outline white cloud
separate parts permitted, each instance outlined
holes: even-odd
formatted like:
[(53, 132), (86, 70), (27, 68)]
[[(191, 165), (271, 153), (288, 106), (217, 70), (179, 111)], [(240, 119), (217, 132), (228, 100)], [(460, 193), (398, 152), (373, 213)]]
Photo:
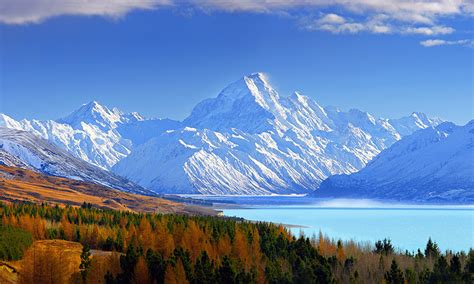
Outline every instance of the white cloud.
[[(291, 14), (292, 10), (304, 7), (307, 14), (299, 15), (301, 27), (308, 30), (319, 30), (339, 34), (353, 34), (363, 32), (377, 34), (410, 34), (426, 36), (444, 35), (454, 33), (455, 29), (442, 24), (448, 17), (459, 16), (474, 17), (474, 0), (240, 0), (236, 1), (228, 0), (182, 0), (192, 2), (195, 6), (211, 10), (217, 10), (231, 12), (254, 12), (259, 13), (286, 12)], [(322, 10), (328, 10), (332, 8), (337, 8), (338, 14), (333, 13), (321, 14)], [(321, 17), (313, 18), (307, 15), (317, 15)]]
[(52, 17), (66, 15), (101, 16), (116, 18), (120, 17), (133, 10), (140, 9), (148, 10), (172, 4), (171, 0), (0, 0), (0, 23), (15, 24), (38, 23)]
[(445, 40), (435, 39), (428, 39), (430, 40), (421, 41), (420, 43), (422, 46), (429, 47), (443, 45), (447, 44)]
[(372, 33), (378, 34), (382, 34), (393, 33), (393, 27), (383, 22), (384, 18), (384, 15), (377, 16), (363, 22), (358, 22), (348, 18), (347, 19), (335, 14), (328, 14), (324, 15), (318, 19), (314, 20), (310, 18), (305, 18), (301, 24), (303, 28), (310, 30), (318, 30), (330, 32), (335, 34), (367, 32)]
[(430, 47), (448, 45), (459, 45), (469, 47), (473, 47), (474, 45), (474, 40), (465, 39), (461, 40), (449, 41), (451, 40), (433, 39), (428, 39), (430, 40), (421, 41), (420, 44), (425, 47)]
[(327, 14), (323, 17), (320, 20), (321, 23), (330, 24), (341, 24), (345, 23), (345, 19), (343, 17), (336, 14), (330, 13), (331, 14)]
[(318, 29), (325, 31), (329, 31), (329, 32), (337, 34), (344, 33), (357, 33), (362, 31), (365, 30), (365, 26), (359, 23), (344, 23), (339, 25), (325, 24), (318, 26)]
[(450, 34), (455, 32), (455, 28), (440, 25), (424, 26), (419, 26), (411, 24), (405, 24), (391, 18), (385, 14), (376, 15), (364, 18), (358, 21), (340, 16), (335, 14), (324, 14), (317, 19), (305, 18), (301, 23), (302, 27), (309, 30), (319, 30), (326, 31), (337, 34), (346, 33), (352, 33), (365, 32), (377, 34), (411, 34), (427, 36), (442, 35)]
[(373, 33), (382, 34), (387, 34), (392, 33), (392, 28), (390, 26), (384, 25), (373, 25), (372, 27), (371, 25), (371, 30)]
[(384, 17), (375, 17), (365, 22), (357, 22), (351, 19), (340, 16), (336, 14), (326, 14), (315, 20), (311, 18), (305, 18), (301, 21), (301, 25), (304, 29), (311, 30), (318, 30), (330, 32), (336, 34), (350, 33), (353, 34), (361, 32), (368, 32), (381, 34), (384, 33), (391, 33), (393, 28), (385, 24), (381, 21)]
[[(444, 25), (443, 21), (454, 16), (474, 17), (474, 0), (304, 0), (0, 0), (0, 24), (22, 24), (39, 23), (53, 17), (65, 15), (96, 16), (119, 18), (134, 10), (150, 10), (167, 7), (186, 12), (201, 10), (208, 12), (219, 11), (231, 13), (238, 12), (286, 14), (291, 15), (298, 20), (301, 27), (308, 30), (318, 30), (338, 34), (354, 34), (363, 32), (377, 34), (410, 34), (422, 36), (434, 36), (451, 34), (455, 32), (454, 28)], [(451, 45), (474, 46), (474, 40), (462, 40), (452, 41), (440, 39), (431, 39), (419, 42), (423, 46), (429, 47), (443, 45)], [(323, 14), (322, 11), (330, 10), (335, 8), (340, 12)], [(315, 19), (308, 15), (319, 15)]]
[(444, 26), (434, 26), (428, 27), (430, 26), (427, 26), (423, 27), (409, 27), (404, 30), (404, 33), (411, 34), (417, 34), (430, 36), (433, 35), (444, 35), (453, 33), (455, 31), (453, 28)]
[(237, 12), (241, 11), (252, 12), (272, 12), (297, 8), (306, 7), (315, 10), (319, 8), (336, 7), (341, 7), (346, 10), (358, 14), (385, 14), (394, 19), (405, 22), (411, 22), (427, 24), (433, 24), (439, 16), (445, 16), (463, 14), (472, 14), (474, 10), (472, 0), (349, 0), (250, 0), (184, 0), (198, 7), (204, 7), (208, 9), (212, 9), (230, 12)]
[[(382, 14), (393, 20), (409, 23), (415, 23), (429, 25), (433, 25), (440, 17), (456, 15), (474, 16), (474, 4), (471, 0), (347, 0), (0, 0), (0, 22), (11, 24), (36, 23), (51, 17), (63, 15), (95, 15), (113, 17), (119, 17), (134, 9), (154, 9), (162, 6), (189, 7), (211, 11), (269, 13), (290, 12), (295, 9), (304, 7), (308, 11), (314, 12), (323, 9), (336, 7), (340, 10), (368, 17), (375, 15)], [(332, 20), (339, 21), (342, 19), (334, 18)]]

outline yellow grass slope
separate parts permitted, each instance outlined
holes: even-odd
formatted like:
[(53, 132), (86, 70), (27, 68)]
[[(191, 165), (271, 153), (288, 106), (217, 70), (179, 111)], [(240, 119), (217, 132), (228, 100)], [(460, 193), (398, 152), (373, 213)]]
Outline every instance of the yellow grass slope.
[[(80, 257), (82, 250), (82, 245), (79, 243), (61, 240), (40, 240), (34, 242), (32, 246), (27, 250), (22, 260), (19, 261), (5, 262), (0, 263), (0, 283), (82, 283), (80, 273), (79, 266), (81, 261)], [(110, 267), (119, 267), (119, 260), (120, 254), (115, 252), (91, 250), (91, 258), (92, 262), (87, 283), (99, 283), (103, 282), (105, 273), (109, 271), (115, 275), (119, 271), (110, 271)]]
[(46, 202), (79, 206), (84, 202), (92, 204), (97, 207), (119, 210), (128, 210), (139, 212), (174, 213), (195, 214), (202, 214), (215, 215), (216, 211), (200, 207), (191, 206), (159, 198), (127, 193), (112, 189), (104, 186), (63, 178), (43, 175), (32, 171), (19, 168), (6, 167), (0, 165), (0, 201), (7, 202), (11, 202), (26, 201), (39, 203)]

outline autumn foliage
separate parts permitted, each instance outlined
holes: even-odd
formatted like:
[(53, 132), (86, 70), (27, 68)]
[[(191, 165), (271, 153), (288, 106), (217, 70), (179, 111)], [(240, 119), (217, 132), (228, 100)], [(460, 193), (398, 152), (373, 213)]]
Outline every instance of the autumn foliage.
[[(21, 204), (0, 205), (1, 224), (20, 228), (32, 234), (35, 240), (60, 239), (80, 243), (96, 250), (116, 252), (120, 255), (118, 262), (113, 260), (99, 268), (92, 260), (90, 270), (100, 270), (100, 273), (87, 272), (88, 278), (99, 275), (109, 283), (203, 283), (202, 278), (207, 279), (208, 283), (261, 283), (270, 282), (319, 281), (330, 281), (332, 277), (328, 263), (305, 238), (296, 239), (280, 226), (266, 223), (253, 223), (240, 220), (201, 216), (146, 214), (95, 208), (86, 205), (81, 208), (68, 206), (64, 207), (25, 203)], [(58, 258), (45, 256), (44, 263), (45, 271), (52, 271), (59, 267), (51, 262), (62, 260)], [(46, 282), (37, 277), (35, 283)], [(36, 251), (35, 258), (43, 257)], [(304, 266), (304, 270), (299, 269)]]
[[(295, 238), (283, 226), (267, 223), (253, 223), (242, 220), (204, 216), (145, 214), (94, 208), (86, 203), (81, 207), (24, 204), (0, 205), (0, 246), (4, 252), (0, 256), (3, 260), (18, 259), (23, 255), (20, 282), (27, 283), (237, 283), (473, 283), (474, 271), (474, 252), (441, 252), (435, 242), (429, 240), (425, 249), (416, 253), (397, 251), (388, 239), (371, 244), (365, 244), (348, 241), (335, 240), (321, 234), (310, 239), (303, 236)], [(9, 246), (17, 240), (23, 240), (19, 246)], [(32, 239), (36, 240), (28, 250)], [(11, 248), (13, 253), (6, 253)]]

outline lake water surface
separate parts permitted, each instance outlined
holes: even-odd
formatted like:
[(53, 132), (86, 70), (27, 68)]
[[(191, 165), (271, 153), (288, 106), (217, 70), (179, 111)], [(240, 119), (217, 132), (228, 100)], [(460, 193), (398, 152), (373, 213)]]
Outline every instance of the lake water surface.
[(456, 251), (463, 250), (467, 251), (474, 246), (474, 210), (472, 206), (430, 206), (408, 205), (389, 205), (378, 203), (369, 203), (365, 201), (323, 202), (315, 202), (309, 199), (291, 198), (261, 200), (249, 197), (226, 197), (241, 207), (223, 209), (225, 215), (240, 217), (250, 220), (299, 225), (304, 227), (289, 228), (296, 236), (302, 231), (308, 236), (317, 235), (320, 231), (332, 238), (374, 243), (378, 239), (390, 238), (395, 246), (402, 250), (415, 251), (419, 248), (423, 250), (429, 237), (437, 242), (441, 250), (451, 249)]

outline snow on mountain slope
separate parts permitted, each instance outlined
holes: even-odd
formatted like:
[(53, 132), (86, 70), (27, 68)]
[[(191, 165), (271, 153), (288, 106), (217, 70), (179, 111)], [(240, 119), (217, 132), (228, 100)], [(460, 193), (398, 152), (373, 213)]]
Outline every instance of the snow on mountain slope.
[(221, 194), (240, 194), (301, 193), (310, 192), (316, 189), (321, 181), (333, 174), (348, 174), (361, 169), (381, 151), (399, 140), (407, 133), (437, 124), (437, 121), (428, 121), (428, 125), (409, 119), (397, 121), (397, 127), (405, 130), (402, 135), (388, 120), (375, 118), (368, 113), (357, 110), (345, 112), (333, 107), (323, 108), (314, 101), (298, 93), (283, 98), (273, 89), (264, 75), (259, 72), (242, 78), (228, 86), (215, 98), (204, 100), (195, 107), (190, 116), (183, 121), (181, 128), (165, 132), (134, 149), (131, 154), (115, 165), (112, 170), (152, 190), (159, 192)]
[(167, 130), (171, 130), (179, 128), (182, 126), (181, 122), (169, 119), (150, 119), (146, 120), (140, 120), (128, 122), (120, 125), (116, 128), (117, 132), (121, 135), (122, 138), (127, 139), (131, 141), (133, 145), (139, 145), (144, 143), (153, 138), (158, 136), (162, 133)]
[(19, 158), (2, 149), (0, 149), (0, 165), (4, 165), (10, 167), (15, 167), (27, 169), (32, 170), (34, 170), (34, 168)]
[(136, 185), (121, 177), (92, 165), (82, 160), (76, 158), (58, 147), (51, 144), (47, 141), (29, 132), (1, 127), (0, 128), (0, 164), (36, 170), (45, 174), (63, 177), (90, 182), (107, 186), (124, 191), (149, 194), (150, 192)]
[(410, 116), (397, 119), (390, 119), (389, 121), (392, 126), (403, 136), (408, 135), (421, 128), (425, 128), (442, 123), (442, 121), (438, 118), (428, 118), (425, 114), (417, 112), (413, 112)]
[[(64, 118), (54, 121), (23, 120), (17, 121), (0, 113), (0, 126), (30, 132), (65, 150), (74, 156), (102, 168), (113, 171), (157, 192), (183, 193), (236, 194), (302, 193), (311, 192), (318, 187), (319, 183), (330, 175), (352, 173), (361, 169), (379, 153), (403, 137), (417, 130), (437, 125), (439, 120), (428, 119), (423, 113), (414, 113), (406, 118), (391, 120), (377, 118), (359, 110), (342, 111), (334, 107), (322, 107), (315, 101), (296, 92), (289, 97), (281, 97), (261, 72), (244, 77), (228, 86), (215, 98), (204, 100), (195, 107), (189, 117), (182, 122), (165, 119), (145, 119), (137, 113), (126, 114), (114, 108), (110, 109), (96, 102), (86, 104)], [(10, 164), (15, 159), (9, 157)]]
[(125, 114), (115, 108), (111, 110), (95, 101), (89, 103), (82, 106), (77, 110), (65, 117), (58, 120), (58, 122), (63, 124), (67, 124), (71, 126), (76, 129), (81, 129), (83, 123), (98, 126), (101, 130), (106, 131), (116, 128), (118, 124), (122, 124), (131, 121), (140, 121), (144, 119), (137, 113)]
[(227, 130), (231, 128), (236, 128), (249, 133), (258, 133), (271, 130), (274, 128), (275, 115), (283, 115), (283, 108), (280, 104), (278, 95), (268, 83), (263, 74), (257, 73), (234, 82), (222, 91), (217, 98), (209, 99), (203, 101), (196, 106), (189, 117), (184, 120), (183, 124), (189, 126), (200, 128), (207, 128), (218, 131)]
[[(113, 171), (123, 175), (133, 177), (140, 184), (159, 192), (167, 192), (219, 194), (269, 194), (273, 192), (308, 192), (313, 185), (308, 180), (320, 179), (328, 174), (319, 164), (329, 161), (316, 159), (306, 160), (298, 157), (301, 150), (290, 141), (279, 138), (275, 141), (270, 134), (264, 133), (252, 135), (238, 130), (224, 134), (207, 129), (199, 130), (190, 127), (165, 133), (160, 136), (139, 147), (125, 160), (114, 166)], [(343, 165), (337, 165), (342, 171)]]
[(314, 196), (325, 197), (340, 197), (375, 198), (397, 200), (468, 203), (474, 203), (474, 119), (464, 126), (457, 126), (451, 123), (443, 123), (436, 127), (430, 127), (420, 130), (396, 143), (381, 153), (362, 170), (350, 175), (333, 176), (324, 181), (316, 192)]
[(120, 160), (127, 156), (135, 146), (144, 142), (148, 139), (150, 134), (155, 136), (168, 127), (174, 127), (180, 123), (170, 120), (151, 119), (147, 121), (137, 113), (125, 114), (115, 108), (111, 110), (94, 101), (80, 107), (80, 108), (64, 118), (55, 121), (51, 120), (44, 121), (34, 120), (26, 120), (16, 121), (4, 114), (0, 114), (0, 126), (14, 129), (27, 131), (47, 140), (66, 150), (74, 156), (104, 169), (109, 169)]

